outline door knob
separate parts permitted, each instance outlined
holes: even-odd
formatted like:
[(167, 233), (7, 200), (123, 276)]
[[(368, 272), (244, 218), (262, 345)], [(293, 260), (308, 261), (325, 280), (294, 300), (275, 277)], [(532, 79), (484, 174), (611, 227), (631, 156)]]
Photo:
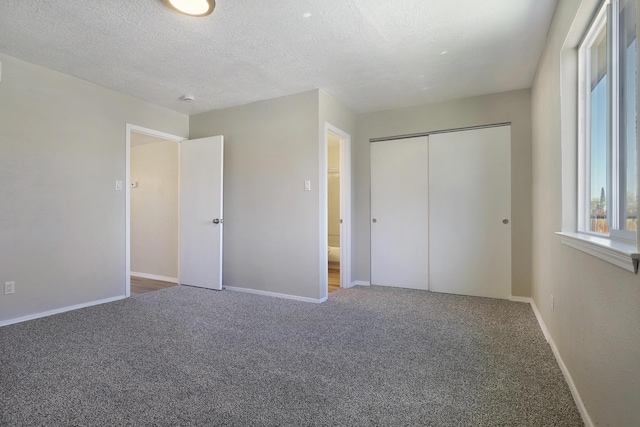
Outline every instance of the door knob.
[(502, 221), (504, 225), (505, 223), (505, 225), (509, 223), (509, 219), (503, 219)]
[(221, 219), (216, 218), (212, 220), (213, 224), (218, 224), (223, 222), (223, 220)]
[(377, 219), (375, 218), (373, 218), (372, 221), (373, 223), (377, 223)]

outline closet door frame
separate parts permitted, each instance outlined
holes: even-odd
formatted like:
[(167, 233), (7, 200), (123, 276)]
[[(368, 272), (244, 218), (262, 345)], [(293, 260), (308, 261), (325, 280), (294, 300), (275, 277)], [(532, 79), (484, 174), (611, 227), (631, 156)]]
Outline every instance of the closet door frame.
[[(427, 137), (427, 141), (430, 136), (447, 133), (468, 131), (499, 127), (512, 127), (510, 122), (500, 123), (478, 126), (460, 128), (394, 136), (370, 139), (370, 153), (373, 149), (374, 143), (395, 141), (400, 144), (405, 140)], [(376, 257), (374, 254), (374, 231), (373, 226), (376, 224), (372, 221), (376, 218), (374, 196), (374, 189), (375, 173), (373, 161), (371, 159), (370, 168), (370, 183), (371, 209), (369, 221), (370, 231), (370, 283), (376, 285), (375, 269)], [(433, 290), (429, 278), (431, 272), (429, 268), (430, 260), (430, 253), (433, 249), (430, 242), (424, 254), (424, 262), (427, 267), (427, 276), (426, 285), (419, 289)], [(509, 287), (508, 293), (498, 298), (511, 299), (512, 276), (511, 275), (511, 235), (509, 238), (509, 256), (508, 265), (509, 273), (508, 277)], [(511, 205), (509, 209), (508, 217), (502, 218), (508, 220), (509, 228), (511, 223)], [(509, 187), (511, 183), (511, 163), (509, 157)], [(427, 213), (427, 230), (433, 226), (430, 221)], [(460, 268), (464, 268), (464, 261), (460, 260)], [(428, 197), (427, 206), (430, 207), (431, 202)], [(427, 193), (428, 191), (428, 182), (429, 178), (427, 176)], [(509, 137), (509, 153), (511, 142)], [(427, 153), (427, 163), (429, 158)], [(509, 191), (509, 199), (511, 195)]]

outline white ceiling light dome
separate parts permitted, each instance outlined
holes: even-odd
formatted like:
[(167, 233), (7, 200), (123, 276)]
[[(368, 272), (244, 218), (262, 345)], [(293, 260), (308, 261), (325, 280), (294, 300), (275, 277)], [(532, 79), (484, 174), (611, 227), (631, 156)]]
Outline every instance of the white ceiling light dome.
[(212, 13), (215, 7), (215, 0), (164, 0), (168, 5), (174, 9), (182, 13), (192, 16), (204, 16), (208, 15)]

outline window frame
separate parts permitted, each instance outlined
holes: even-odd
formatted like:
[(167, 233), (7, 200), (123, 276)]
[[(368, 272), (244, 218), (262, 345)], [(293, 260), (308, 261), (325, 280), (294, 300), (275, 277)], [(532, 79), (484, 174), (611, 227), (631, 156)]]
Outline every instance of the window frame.
[[(621, 167), (621, 156), (626, 155), (620, 151), (619, 126), (619, 102), (618, 98), (620, 87), (619, 80), (619, 0), (606, 0), (600, 7), (578, 48), (578, 180), (577, 232), (596, 237), (613, 239), (636, 244), (638, 232), (626, 230), (626, 216), (622, 209), (622, 204), (626, 204), (626, 195), (620, 195), (621, 185)], [(606, 124), (607, 180), (606, 191), (607, 205), (606, 218), (610, 233), (600, 233), (590, 230), (591, 212), (591, 67), (591, 49), (601, 34), (606, 25), (607, 43), (607, 71)], [(624, 222), (621, 215), (625, 215)]]

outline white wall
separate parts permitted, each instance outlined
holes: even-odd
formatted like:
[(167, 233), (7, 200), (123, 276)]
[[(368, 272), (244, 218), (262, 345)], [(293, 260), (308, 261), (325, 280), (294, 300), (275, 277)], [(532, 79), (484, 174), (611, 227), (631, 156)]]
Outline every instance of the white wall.
[(16, 294), (7, 296), (0, 292), (0, 322), (97, 300), (122, 296), (125, 292), (125, 191), (115, 191), (115, 180), (125, 181), (125, 140), (126, 122), (183, 136), (188, 134), (188, 117), (84, 81), (0, 54), (2, 65), (2, 80), (0, 84), (0, 178), (4, 184), (0, 188), (0, 198), (3, 202), (0, 211), (0, 283), (12, 280), (16, 282)]
[(179, 164), (179, 143), (131, 132), (131, 181), (137, 182), (137, 188), (131, 188), (131, 271), (176, 279), (178, 274), (178, 254), (179, 236), (178, 223), (179, 201), (178, 196)]
[[(225, 135), (224, 167), (224, 236), (223, 285), (320, 299), (318, 274), (319, 244), (319, 184), (318, 91), (304, 93), (190, 116), (190, 139), (216, 135)], [(304, 191), (304, 180), (311, 180), (311, 191)]]
[(512, 294), (518, 296), (530, 296), (531, 268), (531, 128), (530, 91), (525, 89), (502, 93), (456, 100), (447, 102), (361, 115), (357, 117), (357, 137), (353, 148), (355, 220), (355, 243), (354, 254), (356, 279), (362, 281), (370, 281), (370, 162), (369, 139), (374, 138), (507, 122), (511, 122), (512, 142), (511, 150), (512, 190)]
[[(321, 171), (321, 148), (324, 137), (324, 122), (329, 123), (348, 133), (353, 133), (355, 126), (355, 116), (345, 107), (323, 91), (315, 90), (308, 92), (190, 116), (190, 139), (222, 134), (225, 138), (224, 240), (223, 285), (318, 299), (326, 297), (326, 262), (321, 263), (321, 236), (326, 234), (326, 212), (321, 212), (321, 193), (326, 190), (326, 164)], [(311, 180), (311, 192), (304, 191), (304, 180)], [(323, 254), (326, 261), (326, 244)]]
[[(563, 224), (563, 164), (571, 173), (575, 173), (575, 160), (568, 158), (562, 159), (562, 127), (577, 126), (561, 116), (561, 49), (581, 3), (595, 11), (598, 0), (564, 0), (559, 2), (532, 88), (533, 158), (533, 224), (532, 295), (553, 340), (574, 382), (594, 425), (635, 426), (640, 424), (640, 277), (611, 264), (561, 244), (554, 232), (560, 231)], [(575, 186), (565, 186), (564, 197), (575, 198)], [(550, 297), (553, 293), (555, 302), (555, 311), (550, 311)], [(565, 146), (575, 146), (575, 142), (565, 141)]]

